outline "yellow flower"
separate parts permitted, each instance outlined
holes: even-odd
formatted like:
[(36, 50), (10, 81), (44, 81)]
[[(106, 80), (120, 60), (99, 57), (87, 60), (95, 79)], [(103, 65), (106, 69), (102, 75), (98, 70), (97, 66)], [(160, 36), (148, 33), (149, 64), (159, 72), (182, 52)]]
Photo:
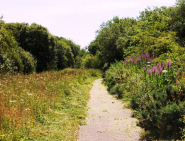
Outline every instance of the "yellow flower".
[(6, 136), (4, 135), (0, 135), (2, 137)]

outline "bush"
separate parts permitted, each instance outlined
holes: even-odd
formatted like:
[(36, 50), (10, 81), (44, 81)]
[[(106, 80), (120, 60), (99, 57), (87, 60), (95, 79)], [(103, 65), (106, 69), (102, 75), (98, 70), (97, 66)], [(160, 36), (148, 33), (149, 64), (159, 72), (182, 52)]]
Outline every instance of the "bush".
[[(133, 116), (137, 117), (139, 121), (138, 125), (145, 129), (148, 137), (149, 134), (150, 139), (182, 139), (184, 134), (185, 124), (185, 117), (184, 119), (185, 112), (184, 108), (185, 102), (185, 81), (184, 74), (185, 68), (182, 64), (178, 64), (178, 61), (167, 58), (170, 57), (166, 54), (161, 55), (166, 59), (162, 60), (161, 58), (156, 58), (155, 55), (144, 54), (142, 53), (139, 57), (131, 58), (126, 59), (124, 62), (122, 61), (111, 64), (110, 68), (105, 72), (105, 78), (104, 80), (111, 94), (116, 94), (120, 98), (130, 98), (130, 106), (134, 111)], [(161, 60), (165, 62), (157, 62), (157, 60)], [(177, 56), (173, 57), (176, 58)]]
[(19, 48), (19, 53), (21, 57), (23, 65), (24, 65), (24, 69), (23, 70), (24, 74), (32, 73), (36, 71), (36, 63), (37, 63), (36, 59), (34, 59), (33, 55), (28, 52), (27, 52), (21, 48)]

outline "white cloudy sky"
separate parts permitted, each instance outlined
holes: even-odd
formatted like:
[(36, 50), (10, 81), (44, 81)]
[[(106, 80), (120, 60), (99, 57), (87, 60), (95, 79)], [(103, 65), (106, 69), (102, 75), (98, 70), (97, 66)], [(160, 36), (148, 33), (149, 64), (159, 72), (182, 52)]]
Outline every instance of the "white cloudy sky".
[(68, 39), (72, 39), (74, 42), (82, 47), (88, 46), (91, 41), (95, 39), (95, 33), (99, 28), (102, 23), (112, 19), (115, 16), (119, 16), (119, 18), (126, 17), (132, 17), (136, 18), (139, 14), (139, 11), (143, 11), (147, 6), (151, 7), (156, 6), (160, 7), (163, 6), (172, 6), (176, 4), (176, 0), (0, 0), (0, 14), (3, 14), (4, 18), (3, 19), (6, 23), (13, 22), (24, 22), (30, 24), (34, 22), (48, 28), (49, 32), (54, 35), (64, 37)]

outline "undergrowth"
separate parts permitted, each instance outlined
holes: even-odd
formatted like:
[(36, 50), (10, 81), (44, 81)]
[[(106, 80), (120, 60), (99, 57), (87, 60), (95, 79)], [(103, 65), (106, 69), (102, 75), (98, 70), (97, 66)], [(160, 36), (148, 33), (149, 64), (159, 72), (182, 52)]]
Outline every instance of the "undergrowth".
[(101, 72), (97, 70), (86, 70), (66, 69), (62, 71), (58, 71), (45, 72), (37, 74), (23, 75), (20, 74), (12, 75), (9, 74), (0, 76), (0, 140), (4, 141), (17, 140), (64, 140), (68, 141), (72, 140), (76, 140), (78, 136), (79, 125), (84, 124), (84, 120), (86, 115), (86, 106), (89, 96), (88, 92), (90, 89), (94, 80), (101, 75)]
[(148, 53), (143, 54), (143, 52), (139, 57), (131, 58), (127, 60), (114, 63), (110, 67), (106, 72), (104, 82), (106, 83), (111, 94), (117, 95), (117, 98), (122, 99), (129, 99), (129, 105), (133, 110), (133, 116), (138, 119), (138, 125), (142, 127), (145, 131), (145, 133), (142, 133), (143, 137), (148, 140), (163, 139), (184, 139), (185, 133), (185, 83), (185, 76), (184, 74), (185, 70), (185, 66), (177, 64), (174, 60), (169, 60), (161, 62), (156, 62), (156, 60), (160, 60), (153, 55), (150, 56)]

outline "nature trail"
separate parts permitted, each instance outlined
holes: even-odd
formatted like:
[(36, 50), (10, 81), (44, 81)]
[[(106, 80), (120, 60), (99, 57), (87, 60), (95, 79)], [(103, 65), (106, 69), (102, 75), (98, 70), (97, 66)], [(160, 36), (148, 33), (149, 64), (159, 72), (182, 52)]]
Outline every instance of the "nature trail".
[(101, 84), (103, 79), (99, 79), (94, 82), (94, 83), (90, 93), (91, 98), (88, 104), (89, 109), (88, 111), (87, 124), (80, 127), (79, 137), (78, 141), (130, 141), (134, 141), (139, 140), (140, 136), (141, 129), (137, 126), (136, 125), (136, 119), (131, 117), (131, 110), (125, 108), (123, 104), (108, 93), (105, 87)]

